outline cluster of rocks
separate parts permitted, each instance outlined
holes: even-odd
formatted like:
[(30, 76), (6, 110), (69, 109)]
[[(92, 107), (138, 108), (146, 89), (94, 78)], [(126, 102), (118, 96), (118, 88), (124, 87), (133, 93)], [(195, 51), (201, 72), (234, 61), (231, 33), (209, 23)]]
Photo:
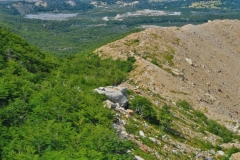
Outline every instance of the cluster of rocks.
[(119, 87), (115, 86), (109, 86), (107, 87), (100, 87), (96, 89), (93, 90), (97, 92), (97, 93), (106, 95), (108, 98), (109, 99), (104, 102), (105, 103), (104, 107), (115, 110), (117, 113), (113, 122), (112, 127), (114, 129), (116, 129), (116, 134), (117, 134), (119, 138), (124, 139), (122, 138), (128, 139), (131, 137), (130, 134), (127, 133), (125, 127), (123, 126), (127, 123), (123, 120), (122, 121), (120, 114), (122, 114), (126, 116), (127, 118), (134, 115), (134, 113), (132, 110), (128, 109), (126, 109), (128, 105), (128, 101), (127, 97), (126, 88)]
[[(112, 124), (112, 128), (116, 130), (116, 132), (117, 136), (121, 139), (126, 139), (130, 140), (138, 145), (140, 149), (144, 151), (144, 152), (151, 153), (158, 159), (162, 159), (158, 152), (148, 146), (144, 144), (139, 140), (137, 135), (129, 134), (124, 127), (127, 122), (126, 116), (128, 118), (134, 115), (134, 114), (133, 110), (127, 109), (128, 105), (128, 96), (126, 93), (126, 88), (110, 86), (108, 87), (100, 87), (94, 90), (95, 91), (100, 94), (105, 94), (108, 98), (108, 100), (104, 101), (105, 105), (104, 106), (110, 109), (112, 109), (117, 112), (116, 113), (115, 118)], [(159, 138), (149, 137), (141, 130), (139, 132), (139, 136), (149, 139), (152, 142), (160, 147), (163, 146), (163, 149), (170, 152), (175, 155), (183, 154), (187, 154), (191, 151), (187, 149), (187, 148), (180, 145), (166, 135), (162, 135), (161, 140), (157, 140)], [(195, 153), (195, 159), (201, 159), (212, 160), (216, 157), (221, 156), (226, 156), (224, 152), (222, 151), (208, 150), (210, 151), (202, 151), (192, 147), (191, 152)], [(135, 154), (134, 159), (138, 160), (142, 160), (144, 159), (140, 157), (136, 155)], [(234, 157), (240, 156), (236, 154), (232, 155), (232, 159), (230, 160), (238, 160)], [(167, 143), (174, 144), (174, 148), (170, 147), (171, 146), (166, 145)], [(150, 127), (145, 123), (142, 125), (146, 128)]]
[[(135, 140), (135, 136), (131, 134), (127, 133), (127, 132), (124, 126), (126, 123), (126, 121), (121, 118), (121, 115), (123, 115), (128, 118), (131, 116), (135, 115), (134, 114), (133, 110), (127, 109), (128, 105), (128, 101), (126, 92), (126, 88), (111, 86), (107, 86), (109, 87), (100, 87), (96, 89), (93, 90), (97, 92), (97, 93), (106, 95), (108, 98), (109, 99), (104, 102), (105, 105), (103, 106), (114, 110), (117, 112), (115, 116), (115, 118), (112, 125), (112, 129), (116, 129), (116, 133), (119, 138), (122, 139), (126, 139), (131, 140), (138, 144), (141, 149), (146, 152), (146, 150), (147, 152), (149, 147), (148, 147), (144, 145), (139, 141)], [(145, 160), (139, 156), (135, 155), (134, 158), (136, 160)], [(144, 135), (143, 131), (140, 131), (140, 136)], [(154, 141), (154, 140), (157, 141), (155, 139), (151, 139)]]
[(110, 86), (106, 87), (100, 87), (96, 89), (93, 90), (97, 92), (97, 93), (106, 95), (108, 98), (109, 99), (104, 102), (105, 104), (104, 106), (108, 108), (112, 109), (119, 113), (124, 114), (127, 118), (133, 115), (134, 115), (134, 111), (130, 109), (127, 109), (128, 105), (128, 96), (126, 92), (126, 88)]
[(120, 139), (128, 139), (130, 138), (128, 132), (127, 134), (125, 127), (123, 126), (127, 123), (125, 121), (120, 118), (120, 114), (116, 114), (116, 116), (112, 125), (112, 129), (116, 129), (116, 133)]
[[(214, 160), (215, 158), (221, 156), (219, 157), (226, 156), (226, 154), (222, 151), (220, 150), (215, 152), (212, 148), (211, 150), (207, 151), (199, 151), (196, 156), (195, 158), (197, 159), (201, 159), (202, 158), (206, 160)], [(240, 158), (240, 152), (232, 154), (230, 158), (228, 159), (231, 160), (239, 160)]]

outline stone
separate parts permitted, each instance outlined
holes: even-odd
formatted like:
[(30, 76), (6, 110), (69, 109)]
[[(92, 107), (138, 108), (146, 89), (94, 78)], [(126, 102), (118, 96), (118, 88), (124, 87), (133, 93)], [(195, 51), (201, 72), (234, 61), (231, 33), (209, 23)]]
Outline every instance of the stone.
[(155, 152), (154, 154), (157, 159), (161, 159), (161, 157), (158, 152)]
[(128, 133), (126, 131), (122, 131), (119, 136), (121, 139), (125, 139), (123, 138), (127, 139), (128, 137)]
[(186, 61), (189, 65), (193, 65), (192, 60), (188, 58), (185, 59)]
[(212, 149), (211, 148), (210, 152), (213, 156), (214, 155), (216, 154), (214, 150)]
[(198, 153), (195, 157), (197, 159), (201, 158), (202, 156), (203, 158), (203, 154), (202, 153)]
[(240, 152), (232, 154), (229, 160), (240, 160)]
[(135, 155), (134, 158), (134, 160), (144, 160), (142, 157), (138, 156)]
[(132, 115), (134, 115), (134, 111), (130, 109), (127, 109), (126, 111), (128, 115), (134, 116)]
[(127, 89), (125, 88), (119, 87), (115, 87), (118, 88), (126, 98), (127, 97), (128, 97), (127, 93)]
[(148, 128), (149, 127), (147, 123), (144, 121), (144, 124), (143, 124), (145, 128)]
[(106, 107), (110, 109), (114, 109), (116, 106), (117, 105), (109, 100), (107, 100), (102, 103), (104, 103), (104, 107)]
[(217, 154), (223, 156), (226, 154), (224, 152), (220, 150), (221, 151), (217, 151)]
[(209, 104), (213, 104), (216, 100), (216, 98), (210, 94), (208, 93), (205, 93), (203, 98), (202, 96), (203, 101)]
[(173, 155), (174, 154), (178, 154), (178, 151), (176, 150), (172, 150)]
[(157, 144), (160, 145), (161, 145), (161, 142), (158, 140), (152, 137), (149, 137), (149, 138), (152, 142)]
[(163, 141), (167, 141), (168, 139), (169, 138), (165, 135), (163, 135), (162, 138)]
[(112, 129), (117, 129), (118, 127), (114, 122), (112, 125)]
[(149, 138), (152, 142), (156, 143), (156, 139), (152, 137), (149, 137)]
[(136, 92), (134, 93), (141, 94), (141, 91), (138, 89), (134, 90)]
[(181, 149), (183, 148), (179, 145), (174, 146), (179, 149)]
[(145, 153), (146, 151), (147, 153), (148, 149), (146, 145), (141, 145), (140, 149), (141, 148)]
[(146, 137), (143, 131), (141, 130), (140, 129), (139, 134), (140, 136), (145, 137)]
[(93, 90), (100, 94), (102, 94), (106, 95), (111, 102), (115, 103), (119, 103), (121, 107), (126, 108), (128, 104), (128, 101), (126, 92), (126, 88), (116, 87), (112, 88), (114, 87), (100, 87), (96, 89)]
[(126, 112), (125, 108), (121, 107), (117, 102), (116, 104), (115, 111), (120, 112), (118, 113), (126, 114)]

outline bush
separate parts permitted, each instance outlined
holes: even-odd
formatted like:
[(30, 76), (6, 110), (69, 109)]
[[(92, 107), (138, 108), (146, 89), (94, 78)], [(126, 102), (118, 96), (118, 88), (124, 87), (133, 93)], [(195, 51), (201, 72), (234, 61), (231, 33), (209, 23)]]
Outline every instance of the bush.
[(136, 134), (139, 129), (139, 128), (136, 124), (132, 119), (130, 119), (130, 123), (129, 121), (125, 126), (127, 132), (132, 134)]
[(183, 101), (178, 101), (177, 104), (178, 107), (181, 107), (185, 110), (191, 110), (192, 108), (190, 104), (185, 100), (181, 100)]
[(206, 123), (208, 118), (200, 111), (194, 110), (193, 115), (194, 113), (194, 115), (197, 119), (197, 120), (201, 125), (202, 122)]
[(160, 120), (160, 124), (164, 126), (169, 126), (171, 124), (172, 120), (172, 115), (170, 114), (169, 107), (166, 103), (161, 109), (159, 115)]
[(208, 127), (207, 128), (208, 131), (223, 138), (223, 142), (226, 143), (231, 142), (233, 138), (233, 133), (225, 127), (212, 120), (208, 120), (207, 123)]
[(118, 67), (121, 71), (128, 72), (132, 71), (133, 67), (133, 63), (136, 61), (134, 57), (128, 57), (127, 61), (124, 62), (126, 63), (122, 63), (122, 61), (117, 60), (116, 63)]
[(139, 96), (136, 96), (130, 103), (129, 109), (130, 108), (132, 109), (150, 123), (153, 124), (159, 124), (159, 122), (157, 118), (157, 113), (155, 109), (153, 108), (153, 104), (147, 99), (143, 97)]

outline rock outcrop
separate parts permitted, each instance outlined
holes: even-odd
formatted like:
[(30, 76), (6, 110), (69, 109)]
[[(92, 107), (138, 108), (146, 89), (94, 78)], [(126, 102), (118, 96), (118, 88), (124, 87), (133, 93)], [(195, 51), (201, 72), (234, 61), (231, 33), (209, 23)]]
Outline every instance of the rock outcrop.
[(121, 107), (126, 108), (128, 104), (128, 101), (126, 92), (126, 88), (116, 87), (112, 87), (108, 86), (110, 87), (100, 87), (96, 89), (93, 90), (97, 92), (97, 93), (106, 95), (110, 101), (114, 103), (118, 103), (120, 106)]
[(237, 153), (233, 154), (232, 154), (229, 160), (240, 160), (240, 152)]

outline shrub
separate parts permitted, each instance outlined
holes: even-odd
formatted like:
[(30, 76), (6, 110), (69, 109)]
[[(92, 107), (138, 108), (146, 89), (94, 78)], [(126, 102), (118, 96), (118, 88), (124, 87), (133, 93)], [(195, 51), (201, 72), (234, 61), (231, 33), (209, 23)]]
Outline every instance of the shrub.
[(155, 109), (153, 108), (153, 104), (147, 99), (143, 97), (139, 96), (136, 96), (130, 103), (129, 109), (130, 108), (132, 109), (150, 123), (153, 124), (159, 124), (159, 122), (157, 118), (157, 113)]
[(138, 126), (136, 125), (132, 119), (130, 119), (130, 122), (125, 125), (126, 130), (127, 132), (132, 134), (136, 134), (138, 130)]
[(191, 110), (192, 108), (190, 104), (185, 100), (181, 100), (183, 101), (178, 101), (177, 104), (178, 107), (181, 107), (185, 110)]
[(170, 114), (169, 107), (166, 103), (161, 109), (159, 114), (160, 122), (161, 125), (166, 126), (168, 125), (169, 126), (172, 121), (172, 115)]
[(207, 123), (208, 127), (207, 128), (208, 131), (223, 138), (223, 142), (226, 143), (231, 142), (233, 137), (233, 133), (225, 127), (212, 120), (208, 120)]

